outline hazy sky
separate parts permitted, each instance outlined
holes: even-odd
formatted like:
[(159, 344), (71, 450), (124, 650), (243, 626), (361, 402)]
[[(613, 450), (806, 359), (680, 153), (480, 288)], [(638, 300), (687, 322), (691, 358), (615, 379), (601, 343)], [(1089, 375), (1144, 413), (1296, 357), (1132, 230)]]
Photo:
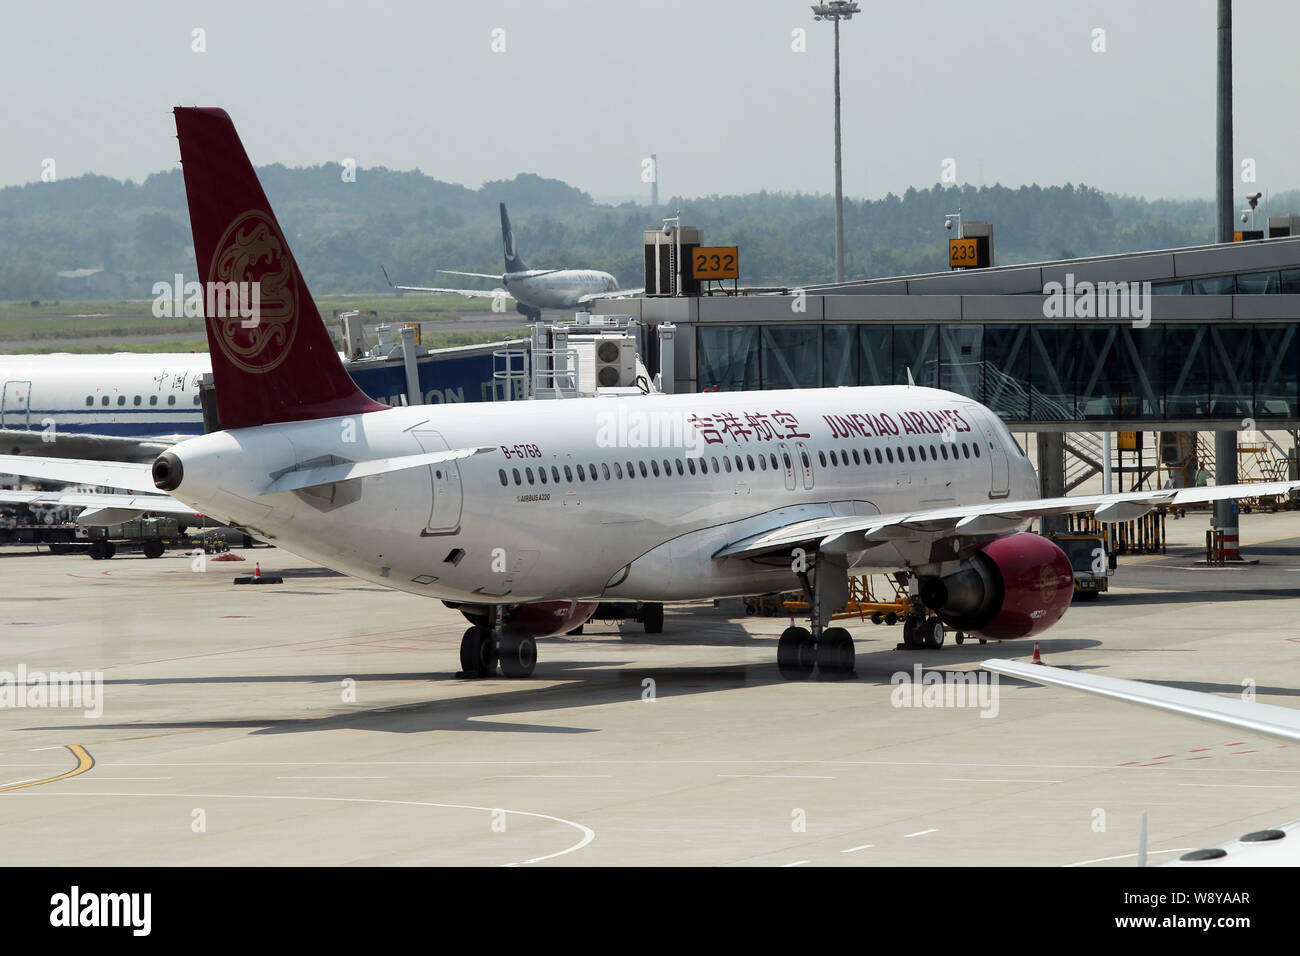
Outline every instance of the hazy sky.
[[(832, 27), (812, 20), (808, 4), (786, 0), (518, 0), (351, 2), (75, 0), (56, 4), (6, 2), (0, 39), (7, 88), (0, 97), (0, 185), (36, 181), (45, 158), (54, 158), (59, 179), (91, 172), (136, 179), (177, 164), (170, 106), (221, 105), (232, 115), (255, 164), (307, 165), (353, 158), (359, 165), (411, 169), (470, 186), (528, 171), (561, 179), (601, 197), (649, 196), (641, 180), (641, 158), (658, 153), (662, 197), (770, 190), (832, 191)], [(959, 183), (1078, 183), (1149, 197), (1213, 196), (1215, 0), (861, 0), (863, 12), (842, 27), (845, 193), (869, 198), (935, 183), (951, 157)], [(1300, 186), (1300, 70), (1296, 62), (1300, 7), (1294, 0), (1236, 0), (1234, 14), (1236, 157), (1255, 159), (1259, 186), (1275, 191)], [(194, 29), (205, 30), (206, 52), (192, 52)], [(806, 30), (806, 52), (794, 51), (799, 28)], [(1097, 29), (1104, 30), (1105, 52), (1093, 52)], [(504, 53), (492, 50), (497, 29), (504, 31)]]

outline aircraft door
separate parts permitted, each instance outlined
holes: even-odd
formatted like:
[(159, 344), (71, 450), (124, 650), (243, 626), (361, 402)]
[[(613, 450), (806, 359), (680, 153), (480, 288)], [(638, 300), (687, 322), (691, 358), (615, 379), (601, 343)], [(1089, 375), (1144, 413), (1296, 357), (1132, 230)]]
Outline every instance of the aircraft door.
[(812, 459), (805, 443), (801, 441), (796, 443), (798, 451), (799, 460), (798, 464), (802, 467), (802, 473), (803, 487), (807, 490), (813, 489), (814, 485), (814, 476), (812, 463)]
[(788, 444), (781, 442), (778, 448), (779, 455), (778, 457), (784, 470), (785, 484), (787, 490), (792, 491), (796, 488), (795, 469), (797, 464), (795, 460)]
[[(432, 490), (430, 505), (425, 527), (421, 534), (425, 536), (452, 534), (459, 530), (463, 501), (462, 485), (457, 462), (439, 462), (428, 467)], [(450, 446), (439, 432), (430, 429), (418, 428), (412, 432), (424, 452), (450, 451)]]
[(5, 382), (2, 398), (0, 396), (0, 427), (26, 429), (30, 427), (29, 419), (31, 382), (13, 380)]
[(1006, 446), (1000, 430), (994, 422), (990, 420), (993, 413), (981, 410), (978, 415), (984, 440), (984, 450), (990, 459), (991, 475), (990, 498), (1008, 497), (1010, 490), (1009, 461)]

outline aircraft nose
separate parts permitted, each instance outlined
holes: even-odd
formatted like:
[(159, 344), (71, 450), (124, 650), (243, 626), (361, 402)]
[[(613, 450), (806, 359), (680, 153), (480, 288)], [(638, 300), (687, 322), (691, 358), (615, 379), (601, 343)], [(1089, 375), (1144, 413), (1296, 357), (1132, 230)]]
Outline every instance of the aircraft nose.
[(155, 486), (161, 490), (169, 492), (178, 488), (182, 482), (184, 471), (180, 458), (172, 452), (168, 451), (159, 456), (153, 464), (151, 473)]

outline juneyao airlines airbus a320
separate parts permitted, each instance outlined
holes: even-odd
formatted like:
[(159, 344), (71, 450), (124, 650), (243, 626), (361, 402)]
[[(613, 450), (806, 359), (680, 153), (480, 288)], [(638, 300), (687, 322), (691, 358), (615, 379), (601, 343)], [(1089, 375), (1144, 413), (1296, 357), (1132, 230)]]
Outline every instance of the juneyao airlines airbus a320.
[[(908, 645), (940, 646), (948, 628), (992, 639), (1031, 637), (1056, 624), (1071, 602), (1071, 565), (1055, 543), (1025, 530), (1035, 517), (1091, 510), (1102, 520), (1129, 520), (1161, 505), (1286, 492), (1300, 481), (1040, 500), (1034, 470), (1000, 420), (982, 405), (952, 392), (905, 386), (721, 393), (389, 408), (366, 397), (347, 376), (229, 117), (219, 109), (177, 108), (175, 114), (198, 266), (207, 283), (261, 282), (261, 318), (247, 329), (232, 308), (206, 322), (222, 430), (180, 442), (148, 465), (15, 457), (0, 459), (0, 472), (122, 489), (128, 493), (82, 496), (77, 502), (117, 513), (197, 511), (322, 564), (371, 582), (447, 602), (470, 620), (460, 652), (466, 675), (528, 676), (535, 666), (537, 637), (569, 631), (590, 617), (599, 600), (673, 602), (804, 588), (810, 596), (811, 627), (789, 627), (779, 639), (778, 664), (789, 679), (854, 668), (854, 645), (847, 629), (822, 626), (846, 600), (848, 574), (884, 571), (906, 574), (919, 599), (903, 630)], [(649, 446), (637, 436), (637, 422), (680, 421), (682, 441)]]
[(505, 290), (479, 290), (429, 287), (393, 286), (401, 291), (456, 294), (468, 297), (513, 297), (517, 303), (517, 310), (533, 321), (541, 320), (541, 309), (590, 309), (592, 303), (600, 299), (623, 298), (640, 294), (643, 289), (621, 290), (615, 278), (607, 272), (594, 270), (556, 269), (529, 269), (517, 252), (512, 227), (504, 203), (499, 203), (504, 253), (505, 272), (499, 275), (443, 270), (437, 270), (447, 274), (498, 280)]

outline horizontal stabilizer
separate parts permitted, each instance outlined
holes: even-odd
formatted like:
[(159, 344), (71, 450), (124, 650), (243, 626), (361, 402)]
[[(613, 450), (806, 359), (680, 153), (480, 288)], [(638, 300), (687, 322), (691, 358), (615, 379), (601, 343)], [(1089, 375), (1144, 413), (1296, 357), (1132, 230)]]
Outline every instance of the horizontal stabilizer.
[(494, 447), (460, 449), (395, 457), (358, 462), (349, 462), (290, 471), (277, 477), (261, 494), (268, 495), (317, 487), (354, 479), (399, 471), (411, 468), (464, 459), (477, 454), (493, 451)]

